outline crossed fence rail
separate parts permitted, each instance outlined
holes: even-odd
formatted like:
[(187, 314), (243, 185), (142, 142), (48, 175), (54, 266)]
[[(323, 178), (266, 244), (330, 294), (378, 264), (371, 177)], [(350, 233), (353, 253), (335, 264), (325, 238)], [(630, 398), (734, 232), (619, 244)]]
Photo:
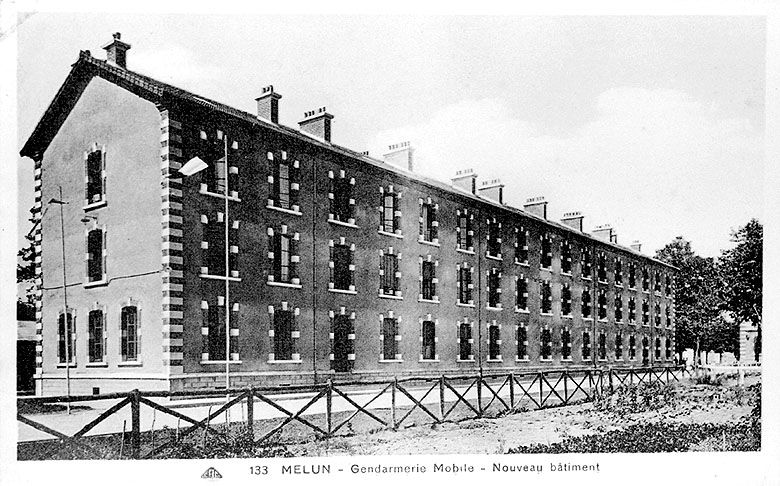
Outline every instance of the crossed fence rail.
[[(253, 387), (241, 389), (206, 391), (138, 391), (97, 395), (18, 398), (19, 406), (102, 400), (120, 400), (71, 436), (17, 413), (17, 421), (49, 435), (56, 440), (56, 450), (71, 446), (97, 458), (103, 455), (89, 444), (87, 433), (126, 407), (130, 407), (129, 457), (135, 459), (155, 458), (187, 436), (198, 431), (229, 441), (228, 433), (214, 426), (214, 420), (234, 407), (241, 406), (242, 422), (246, 408), (246, 429), (255, 445), (272, 443), (272, 438), (295, 421), (324, 439), (332, 437), (362, 414), (385, 428), (397, 429), (417, 411), (436, 423), (454, 420), (456, 408), (461, 412), (459, 419), (484, 417), (488, 412), (509, 413), (532, 408), (540, 409), (591, 400), (620, 385), (679, 380), (691, 372), (684, 367), (651, 368), (555, 370), (531, 372), (429, 377), (415, 377), (367, 382), (346, 382), (280, 387)], [(142, 447), (141, 414), (142, 405), (190, 425), (185, 429), (176, 431), (176, 436), (158, 445), (152, 440), (146, 450)], [(206, 417), (199, 420), (154, 401), (153, 398), (205, 398), (228, 396), (227, 401), (215, 410), (209, 409)], [(264, 432), (256, 430), (261, 423), (255, 421), (255, 409), (263, 404), (282, 414), (283, 419)], [(278, 403), (289, 399), (273, 393), (314, 393), (296, 412)], [(334, 398), (347, 405), (348, 418), (341, 419), (334, 407)], [(380, 389), (359, 393), (366, 396), (361, 405), (356, 399), (355, 392), (372, 386)], [(318, 424), (313, 416), (324, 415), (325, 424)], [(126, 434), (123, 427), (120, 448), (124, 448)], [(325, 409), (318, 412), (315, 408), (323, 399)], [(389, 403), (380, 403), (389, 393)], [(50, 455), (52, 450), (44, 450), (44, 454)], [(51, 443), (52, 439), (38, 441)]]

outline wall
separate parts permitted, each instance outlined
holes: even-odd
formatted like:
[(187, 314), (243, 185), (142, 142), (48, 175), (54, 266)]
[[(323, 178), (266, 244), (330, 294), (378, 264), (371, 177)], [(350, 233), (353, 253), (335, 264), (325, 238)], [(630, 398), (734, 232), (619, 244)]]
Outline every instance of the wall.
[[(71, 371), (73, 392), (89, 392), (108, 376), (134, 376), (136, 385), (147, 389), (161, 386), (162, 363), (160, 358), (161, 340), (159, 312), (161, 308), (159, 170), (159, 114), (154, 105), (99, 78), (94, 77), (43, 156), (41, 177), (42, 225), (42, 373), (39, 377), (39, 391), (49, 394), (65, 392), (65, 369), (59, 365), (57, 355), (57, 320), (63, 306), (60, 206), (49, 202), (53, 198), (60, 198), (58, 185), (62, 187), (66, 256), (68, 306), (75, 311), (76, 350), (74, 367)], [(106, 167), (105, 206), (85, 212), (85, 153), (95, 143), (106, 146)], [(107, 285), (86, 288), (86, 230), (96, 223), (81, 221), (86, 215), (97, 218), (97, 224), (105, 227)], [(130, 298), (138, 302), (141, 333), (140, 362), (138, 366), (121, 366), (120, 333), (120, 309)], [(89, 365), (87, 352), (87, 314), (96, 305), (104, 308), (107, 350), (104, 364)]]

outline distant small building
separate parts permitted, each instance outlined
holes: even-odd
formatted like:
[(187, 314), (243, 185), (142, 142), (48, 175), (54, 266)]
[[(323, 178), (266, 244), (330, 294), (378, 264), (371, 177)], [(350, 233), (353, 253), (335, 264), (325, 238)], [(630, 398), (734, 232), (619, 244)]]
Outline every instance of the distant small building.
[(17, 304), (17, 392), (25, 392), (34, 393), (35, 389), (35, 385), (34, 376), (36, 368), (36, 331), (35, 312), (34, 307)]
[(739, 341), (740, 357), (739, 361), (742, 363), (753, 363), (760, 362), (760, 349), (756, 353), (755, 345), (758, 334), (758, 328), (752, 322), (742, 322), (739, 327)]

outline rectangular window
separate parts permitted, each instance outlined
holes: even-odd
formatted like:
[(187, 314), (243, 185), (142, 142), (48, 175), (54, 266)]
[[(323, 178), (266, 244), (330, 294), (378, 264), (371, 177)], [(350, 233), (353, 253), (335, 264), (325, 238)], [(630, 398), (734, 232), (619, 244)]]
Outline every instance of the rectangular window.
[(289, 236), (284, 234), (275, 234), (273, 237), (273, 250), (274, 254), (273, 267), (274, 282), (290, 283), (292, 276), (290, 270), (291, 265), (290, 242)]
[(629, 359), (633, 361), (636, 357), (636, 339), (634, 335), (629, 336), (629, 349), (628, 351), (629, 355)]
[(333, 248), (333, 264), (334, 288), (341, 290), (351, 290), (351, 286), (353, 285), (352, 278), (353, 273), (350, 269), (352, 262), (352, 252), (349, 245), (336, 244)]
[(396, 339), (397, 331), (397, 321), (393, 318), (384, 318), (382, 330), (383, 342), (383, 355), (381, 359), (390, 360), (396, 359), (397, 351), (397, 343)]
[(649, 304), (647, 300), (643, 299), (642, 304), (642, 321), (643, 325), (649, 325)]
[(436, 205), (429, 203), (423, 203), (421, 206), (421, 220), (420, 224), (421, 236), (422, 241), (431, 242), (435, 242), (438, 238), (438, 229), (436, 217)]
[(496, 258), (501, 258), (501, 248), (500, 225), (496, 220), (487, 220), (487, 255)]
[(548, 235), (544, 235), (541, 239), (541, 254), (540, 259), (541, 267), (549, 270), (552, 266), (552, 243), (551, 239)]
[(563, 241), (561, 245), (561, 269), (562, 273), (570, 274), (572, 270), (572, 252), (570, 243), (567, 241)]
[(660, 273), (656, 272), (654, 272), (654, 291), (657, 293), (661, 293), (662, 287), (662, 277)]
[(598, 360), (607, 360), (606, 338), (606, 334), (602, 332), (599, 334), (598, 341)]
[(224, 307), (216, 305), (208, 308), (208, 359), (211, 361), (224, 361), (226, 358), (226, 334), (224, 314)]
[(671, 277), (667, 275), (665, 278), (665, 292), (666, 296), (671, 296), (673, 291), (672, 286), (672, 281)]
[(501, 308), (501, 301), (500, 279), (501, 275), (495, 268), (488, 274), (488, 306), (494, 308)]
[(471, 216), (464, 211), (460, 211), (458, 217), (457, 245), (457, 249), (467, 251), (473, 251), (473, 235), (472, 220)]
[(435, 324), (433, 321), (423, 321), (422, 326), (422, 360), (436, 360), (436, 347)]
[(666, 323), (667, 328), (671, 328), (672, 324), (670, 305), (667, 305), (665, 309), (665, 313)]
[(606, 292), (603, 290), (599, 290), (598, 295), (598, 319), (603, 320), (607, 320), (607, 301)]
[(516, 294), (516, 308), (519, 310), (528, 311), (528, 282), (526, 278), (522, 275), (517, 278), (516, 283), (517, 287)]
[(591, 356), (591, 345), (590, 336), (589, 332), (585, 331), (583, 332), (582, 347), (582, 360), (590, 360)]
[(472, 287), (471, 268), (461, 267), (458, 271), (458, 302), (461, 304), (471, 304), (473, 300), (472, 295)]
[(636, 288), (636, 268), (635, 264), (632, 262), (630, 263), (629, 264), (629, 271), (628, 284), (629, 288), (633, 289)]
[(93, 310), (89, 312), (88, 319), (88, 344), (89, 362), (100, 362), (104, 361), (105, 348), (104, 341), (104, 323), (103, 312), (100, 310)]
[(493, 360), (501, 360), (500, 347), (500, 331), (498, 325), (488, 325), (488, 359)]
[(632, 324), (636, 322), (636, 302), (633, 296), (629, 298), (628, 307), (628, 320), (630, 324)]
[(581, 255), (581, 277), (585, 279), (590, 279), (592, 272), (592, 256), (590, 250), (583, 247)]
[(646, 292), (649, 291), (650, 283), (650, 279), (649, 272), (647, 268), (643, 268), (642, 271), (642, 290)]
[(616, 259), (615, 262), (615, 277), (614, 275), (616, 285), (621, 285), (622, 287), (623, 281), (622, 262), (620, 259)]
[(670, 360), (672, 357), (672, 346), (671, 339), (667, 338), (666, 337), (665, 346), (665, 356), (666, 360)]
[(661, 339), (656, 337), (655, 342), (655, 359), (660, 361), (662, 353), (661, 346)]
[(122, 361), (128, 362), (137, 361), (139, 354), (139, 332), (138, 309), (134, 306), (127, 306), (122, 308), (121, 313), (121, 345)]
[(527, 330), (526, 326), (521, 324), (517, 328), (517, 358), (521, 360), (528, 360), (528, 351)]
[(334, 220), (347, 223), (350, 223), (353, 218), (352, 192), (353, 186), (348, 178), (341, 177), (332, 179), (332, 188), (333, 198), (331, 202), (332, 208), (332, 216)]
[(274, 360), (292, 360), (293, 356), (293, 340), (292, 336), (293, 330), (293, 312), (288, 310), (275, 310), (273, 317), (274, 339), (273, 337), (274, 347)]
[(563, 316), (570, 316), (572, 313), (572, 298), (571, 289), (569, 284), (563, 284), (561, 292), (561, 312)]
[(541, 286), (541, 312), (545, 314), (552, 314), (552, 300), (551, 283), (548, 281), (542, 281)]
[(562, 348), (561, 346), (562, 358), (564, 360), (571, 360), (571, 338), (569, 329), (563, 328), (561, 336)]
[(618, 360), (622, 360), (622, 354), (623, 350), (622, 348), (623, 344), (622, 335), (621, 333), (617, 333), (615, 339), (615, 359)]
[(87, 177), (86, 194), (87, 204), (91, 204), (99, 202), (104, 199), (104, 184), (103, 171), (104, 159), (102, 150), (94, 150), (87, 155), (86, 168)]
[(620, 295), (616, 295), (615, 300), (614, 306), (615, 306), (614, 310), (615, 320), (617, 322), (621, 322), (623, 318), (623, 307), (622, 298)]
[(552, 350), (551, 342), (552, 343), (550, 328), (545, 328), (541, 330), (541, 344), (540, 355), (542, 360), (551, 360)]
[(383, 196), (383, 205), (382, 216), (381, 231), (389, 233), (395, 233), (396, 229), (398, 229), (396, 223), (396, 195), (392, 193), (388, 193)]
[(598, 280), (601, 282), (607, 282), (607, 272), (606, 255), (603, 253), (599, 253), (598, 257), (597, 274)]
[(657, 327), (661, 326), (662, 321), (661, 318), (661, 311), (660, 304), (656, 303), (655, 306), (654, 311), (655, 309), (654, 316), (655, 326)]
[(67, 317), (67, 328), (66, 330), (65, 318), (64, 314), (60, 314), (58, 320), (58, 353), (59, 363), (75, 362), (75, 345), (73, 335), (75, 330), (72, 313), (68, 312)]
[(397, 255), (385, 253), (381, 258), (381, 268), (382, 270), (380, 292), (384, 295), (395, 295), (399, 290), (399, 278), (397, 277), (398, 267)]
[(581, 313), (583, 318), (590, 318), (592, 313), (591, 300), (591, 294), (588, 288), (583, 289), (581, 305)]
[(96, 228), (88, 232), (87, 243), (88, 260), (87, 263), (88, 282), (94, 282), (103, 280), (104, 276), (104, 260), (103, 256), (104, 244), (104, 239), (103, 230)]
[(528, 232), (522, 227), (516, 230), (515, 255), (515, 262), (522, 264), (528, 264)]
[(435, 262), (429, 261), (422, 261), (422, 300), (435, 300), (436, 296), (436, 287), (435, 280), (436, 276), (435, 269)]
[(459, 324), (459, 359), (464, 361), (473, 359), (473, 354), (472, 347), (473, 341), (471, 324), (465, 322)]
[(276, 182), (276, 199), (278, 207), (285, 209), (291, 209), (290, 186), (290, 169), (288, 164), (284, 163), (280, 163), (277, 165)]

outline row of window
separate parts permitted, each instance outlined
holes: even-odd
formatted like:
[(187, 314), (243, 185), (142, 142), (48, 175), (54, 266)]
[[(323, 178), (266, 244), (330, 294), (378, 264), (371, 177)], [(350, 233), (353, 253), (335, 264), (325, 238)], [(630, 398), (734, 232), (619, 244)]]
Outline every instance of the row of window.
[[(121, 307), (119, 327), (120, 353), (122, 362), (138, 362), (140, 349), (140, 328), (138, 307), (134, 305)], [(89, 363), (102, 364), (106, 363), (107, 340), (109, 334), (104, 309), (93, 309), (88, 312), (88, 325), (87, 354)], [(76, 321), (74, 312), (69, 311), (67, 315), (67, 329), (64, 312), (59, 314), (58, 321), (58, 362), (64, 364), (68, 362), (75, 363), (76, 343)]]
[[(271, 340), (268, 358), (269, 362), (301, 362), (297, 345), (297, 341), (300, 336), (296, 323), (297, 309), (290, 309), (283, 301), (281, 309), (269, 308), (270, 318), (269, 336)], [(348, 371), (355, 356), (355, 314), (345, 314), (343, 307), (340, 314), (330, 312), (331, 324), (331, 360), (334, 368), (343, 367), (338, 371)], [(380, 343), (379, 361), (399, 361), (403, 360), (399, 344), (401, 340), (400, 325), (402, 320), (390, 311), (386, 314), (380, 315), (381, 325), (379, 337)], [(204, 334), (206, 338), (203, 361), (224, 361), (226, 347), (224, 317), (218, 312), (208, 312)], [(557, 339), (560, 345), (558, 349), (561, 360), (572, 360), (572, 332), (567, 328), (562, 329), (559, 336), (554, 336), (551, 328), (545, 327), (540, 330), (538, 342), (540, 360), (553, 360), (553, 340)], [(624, 344), (626, 348), (625, 356), (629, 360), (635, 360), (637, 350), (641, 345), (643, 361), (649, 357), (649, 336), (618, 332), (614, 336), (613, 359), (624, 360)], [(439, 340), (436, 333), (438, 322), (429, 317), (420, 321), (420, 349), (419, 360), (424, 361), (439, 361)], [(457, 359), (461, 361), (473, 361), (475, 356), (474, 323), (466, 319), (457, 323)], [(493, 323), (487, 326), (487, 360), (501, 361), (501, 326)], [(526, 324), (520, 324), (515, 327), (516, 360), (529, 360), (529, 344)], [(657, 337), (655, 341), (655, 359), (662, 359), (662, 347), (665, 347), (665, 359), (671, 359), (672, 353), (671, 337)], [(590, 360), (592, 351), (591, 332), (586, 330), (582, 332), (580, 351), (582, 361)], [(607, 333), (601, 332), (597, 336), (596, 359), (607, 360)], [(238, 360), (237, 350), (230, 359)]]

